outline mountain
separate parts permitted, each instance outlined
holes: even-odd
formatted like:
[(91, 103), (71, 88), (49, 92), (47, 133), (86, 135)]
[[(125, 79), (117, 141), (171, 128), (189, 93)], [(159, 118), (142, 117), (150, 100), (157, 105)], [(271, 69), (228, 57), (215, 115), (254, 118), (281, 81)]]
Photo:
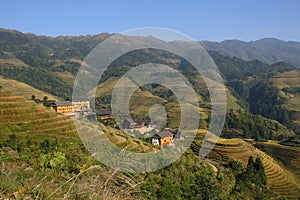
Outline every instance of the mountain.
[[(0, 72), (1, 76), (7, 79), (13, 79), (27, 84), (35, 88), (62, 98), (71, 97), (73, 82), (82, 61), (91, 50), (100, 42), (112, 35), (104, 33), (97, 35), (48, 37), (44, 36), (37, 36), (33, 34), (26, 34), (16, 31), (0, 29), (0, 49), (2, 57), (0, 60)], [(264, 96), (260, 94), (264, 109), (260, 110), (255, 109), (263, 106), (256, 103), (256, 95), (255, 90), (265, 83), (259, 85), (256, 83), (276, 75), (279, 73), (295, 69), (294, 67), (289, 64), (281, 62), (270, 65), (264, 63), (258, 60), (245, 61), (236, 57), (225, 56), (215, 51), (210, 51), (209, 53), (219, 68), (227, 86), (231, 91), (227, 92), (229, 101), (228, 107), (238, 111), (240, 106), (250, 111), (268, 118), (274, 119), (282, 123), (286, 123), (288, 119), (283, 120), (283, 116), (279, 115), (283, 109), (279, 101), (274, 105), (264, 101), (276, 95), (271, 96), (267, 94), (269, 88), (259, 88), (264, 91)], [(166, 64), (179, 71), (188, 78), (194, 89), (198, 93), (204, 107), (209, 107), (209, 95), (205, 83), (192, 66), (187, 62), (178, 56), (165, 51), (149, 49), (144, 50), (134, 51), (122, 56), (112, 63), (105, 72), (100, 80), (105, 86), (105, 81), (112, 77), (118, 78), (135, 66), (145, 63), (153, 62)], [(160, 91), (167, 91), (152, 84), (152, 86), (143, 88), (143, 93), (148, 98), (151, 96), (161, 97), (165, 100), (172, 101), (175, 99), (171, 92), (167, 92), (167, 96)], [(249, 132), (257, 132), (262, 129), (257, 127), (254, 130), (251, 124), (255, 121), (264, 121), (264, 119), (255, 117), (248, 117), (250, 113), (246, 113), (247, 118), (252, 119), (247, 121), (247, 127), (242, 126), (234, 128), (245, 129), (244, 133)], [(150, 42), (160, 43), (166, 43), (153, 37), (142, 37), (132, 36), (127, 38), (139, 44), (146, 44)], [(97, 106), (104, 103), (111, 104), (103, 101), (110, 96), (97, 94), (96, 99)], [(184, 45), (188, 47), (189, 43), (176, 41), (170, 43), (173, 45)], [(147, 117), (147, 112), (148, 108), (142, 105), (138, 107), (145, 111), (141, 118)], [(264, 139), (274, 139), (270, 134), (266, 134)], [(175, 115), (178, 112), (173, 110)]]
[(283, 41), (278, 39), (272, 38), (266, 38), (258, 40), (248, 42), (237, 40), (227, 40), (220, 42), (201, 41), (200, 43), (209, 51), (216, 51), (224, 55), (238, 57), (244, 60), (259, 60), (268, 64), (271, 64), (277, 62), (281, 62), (281, 61), (289, 63), (297, 67), (300, 67), (300, 43), (295, 41)]
[[(180, 199), (283, 199), (279, 194), (292, 199), (299, 199), (299, 149), (296, 145), (298, 141), (295, 129), (288, 129), (289, 123), (296, 124), (299, 120), (288, 115), (289, 111), (285, 101), (280, 100), (283, 92), (292, 100), (299, 96), (299, 85), (288, 83), (300, 77), (292, 64), (281, 62), (266, 64), (260, 60), (273, 58), (258, 51), (251, 54), (254, 60), (247, 54), (245, 60), (218, 49), (219, 43), (210, 43), (211, 48), (206, 47), (219, 69), (226, 85), (228, 110), (222, 136), (206, 159), (199, 159), (197, 152), (205, 136), (211, 110), (209, 94), (204, 81), (190, 64), (176, 55), (160, 50), (150, 49), (134, 51), (122, 56), (112, 63), (104, 73), (95, 92), (95, 106), (110, 106), (111, 93), (120, 77), (135, 66), (149, 62), (163, 63), (181, 72), (191, 84), (199, 100), (201, 112), (200, 124), (197, 136), (191, 148), (170, 166), (152, 173), (138, 174), (125, 173), (110, 169), (91, 157), (84, 147), (76, 133), (72, 119), (18, 96), (38, 95), (37, 97), (53, 94), (59, 98), (69, 97), (72, 93), (72, 86), (78, 70), (87, 54), (100, 42), (111, 35), (104, 33), (99, 35), (50, 37), (24, 33), (0, 28), (0, 160), (2, 164), (2, 173), (0, 177), (0, 198), (9, 199), (37, 198), (48, 199), (76, 198), (81, 199), (172, 199), (176, 196)], [(130, 113), (133, 118), (145, 122), (149, 121), (148, 110), (154, 104), (163, 104), (168, 115), (167, 127), (177, 128), (181, 117), (176, 96), (166, 87), (156, 84), (148, 84), (137, 89), (130, 100)], [(134, 138), (124, 133), (110, 121), (99, 125), (107, 138), (119, 147), (135, 152), (156, 152), (157, 148), (150, 143), (148, 138)], [(129, 37), (142, 45), (150, 40), (158, 43), (165, 42), (152, 37)], [(248, 47), (247, 41), (241, 45), (235, 41), (231, 48), (237, 52), (245, 52)], [(89, 126), (83, 130), (87, 133), (99, 128), (98, 124), (82, 121)], [(281, 88), (272, 80), (277, 77), (285, 79)], [(271, 48), (274, 42), (264, 44)], [(5, 90), (9, 90), (19, 95), (15, 96)], [(296, 147), (286, 147), (292, 144)], [(261, 151), (266, 151), (271, 157)], [(174, 147), (167, 147), (168, 151)], [(283, 152), (276, 155), (276, 151)]]
[[(12, 63), (19, 66), (34, 65), (58, 65), (66, 61), (78, 63), (99, 43), (114, 34), (103, 33), (94, 35), (78, 36), (61, 36), (55, 37), (43, 36), (39, 36), (29, 33), (22, 33), (18, 31), (0, 28), (0, 63), (8, 65)], [(247, 61), (252, 60), (259, 60), (265, 63), (270, 64), (282, 61), (300, 68), (300, 43), (295, 41), (284, 41), (273, 38), (266, 38), (248, 42), (237, 40), (226, 40), (221, 42), (203, 41), (200, 42), (207, 51), (216, 51), (224, 55), (237, 57)], [(160, 42), (157, 38), (149, 37), (148, 40)], [(38, 54), (40, 58), (32, 58), (33, 54)], [(47, 59), (49, 62), (41, 62), (41, 59)], [(142, 36), (135, 39), (143, 40)]]

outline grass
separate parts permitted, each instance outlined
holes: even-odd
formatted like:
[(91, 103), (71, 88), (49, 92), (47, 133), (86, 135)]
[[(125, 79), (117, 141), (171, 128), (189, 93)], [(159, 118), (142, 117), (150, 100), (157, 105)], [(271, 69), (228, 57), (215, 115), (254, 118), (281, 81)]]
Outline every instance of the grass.
[(4, 66), (7, 67), (5, 66), (10, 67), (8, 66), (17, 67), (27, 67), (29, 66), (22, 61), (16, 58), (9, 58), (7, 59), (0, 59), (0, 67)]
[(0, 78), (0, 86), (2, 86), (3, 90), (5, 90), (9, 91), (18, 96), (21, 96), (26, 98), (27, 99), (31, 99), (32, 95), (35, 95), (36, 98), (43, 99), (44, 95), (45, 96), (49, 97), (47, 98), (53, 100), (58, 100), (59, 98), (54, 96), (50, 94), (37, 89), (30, 86), (26, 84), (15, 80), (9, 79), (5, 79), (1, 77)]
[(240, 105), (238, 105), (236, 97), (234, 97), (231, 93), (231, 91), (227, 89), (226, 91), (227, 105), (227, 110), (233, 109), (234, 110), (239, 110), (241, 108)]

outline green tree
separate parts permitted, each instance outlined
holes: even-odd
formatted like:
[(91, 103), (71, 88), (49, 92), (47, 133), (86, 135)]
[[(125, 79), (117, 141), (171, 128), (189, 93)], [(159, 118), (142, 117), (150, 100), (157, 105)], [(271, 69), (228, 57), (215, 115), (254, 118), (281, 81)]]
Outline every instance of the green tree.
[(48, 99), (47, 95), (46, 97), (45, 95), (43, 98), (43, 105), (47, 107), (49, 106)]
[(256, 158), (256, 160), (254, 164), (254, 166), (257, 172), (258, 183), (261, 185), (266, 186), (267, 184), (267, 177), (265, 173), (265, 169), (262, 162), (261, 158), (257, 157), (259, 158)]
[(198, 199), (205, 200), (216, 200), (221, 198), (219, 197), (222, 192), (220, 189), (220, 188), (213, 179), (214, 178), (204, 175), (201, 176), (198, 176), (192, 187), (192, 188), (194, 192), (194, 196), (191, 197), (191, 199), (198, 200)]

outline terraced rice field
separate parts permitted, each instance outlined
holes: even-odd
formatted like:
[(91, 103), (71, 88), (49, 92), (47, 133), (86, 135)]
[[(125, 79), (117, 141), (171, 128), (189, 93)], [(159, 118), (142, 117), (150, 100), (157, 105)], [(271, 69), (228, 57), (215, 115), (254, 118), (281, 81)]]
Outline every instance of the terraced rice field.
[(77, 133), (72, 119), (71, 118), (57, 113), (53, 110), (44, 107), (26, 99), (22, 97), (16, 96), (7, 92), (0, 92), (0, 133), (17, 134), (32, 134), (36, 133), (41, 134), (49, 134), (57, 136), (70, 137), (76, 137)]
[(300, 70), (298, 69), (282, 73), (277, 76), (270, 79), (273, 85), (277, 87), (280, 91), (279, 92), (280, 97), (287, 99), (285, 102), (284, 106), (286, 107), (289, 112), (290, 117), (293, 122), (300, 125), (300, 99), (299, 95), (292, 95), (292, 96), (281, 91), (284, 87), (300, 87)]
[(127, 149), (131, 151), (146, 152), (152, 152), (158, 150), (157, 147), (154, 146), (148, 143), (142, 141), (138, 139), (133, 138), (129, 136), (121, 131), (108, 127), (102, 126), (101, 129), (106, 133), (106, 137), (112, 142), (118, 146), (122, 148), (122, 147), (126, 147)]
[(36, 98), (43, 99), (44, 96), (47, 96), (49, 100), (50, 99), (53, 100), (58, 100), (59, 98), (52, 95), (43, 91), (37, 89), (26, 84), (15, 80), (9, 79), (5, 79), (1, 77), (0, 78), (0, 86), (5, 90), (9, 91), (18, 96), (22, 96), (26, 98), (27, 99), (31, 99), (32, 95), (35, 95)]
[[(220, 163), (226, 163), (232, 160), (240, 160), (246, 167), (249, 157), (250, 156), (257, 157), (261, 157), (264, 165), (266, 174), (268, 178), (268, 186), (272, 189), (279, 194), (287, 197), (290, 199), (300, 199), (300, 187), (298, 183), (297, 178), (299, 175), (299, 171), (294, 171), (296, 172), (295, 177), (289, 169), (281, 165), (281, 163), (277, 160), (279, 156), (275, 156), (275, 154), (273, 158), (267, 154), (255, 147), (250, 143), (244, 141), (240, 139), (236, 139), (230, 140), (223, 139), (218, 141), (214, 148), (208, 155), (208, 159)], [(192, 146), (193, 151), (198, 153), (201, 145), (201, 141), (196, 142)], [(289, 158), (289, 154), (286, 154), (286, 157), (282, 157), (283, 160), (287, 157), (287, 163), (289, 159), (292, 162)], [(282, 156), (285, 154), (282, 150)], [(299, 157), (299, 154), (296, 155)], [(298, 162), (293, 164), (297, 164)]]
[(265, 152), (274, 158), (279, 161), (279, 163), (288, 169), (294, 176), (296, 180), (298, 185), (300, 185), (300, 148), (298, 147), (291, 147), (274, 143), (268, 143), (257, 143), (256, 146), (257, 147)]
[[(77, 131), (74, 122), (72, 118), (55, 112), (54, 110), (46, 108), (33, 102), (6, 92), (0, 92), (0, 134), (7, 134), (30, 135), (51, 136), (67, 138), (78, 138)], [(142, 152), (153, 151), (157, 149), (151, 145), (140, 140), (132, 138), (121, 131), (108, 127), (102, 126), (101, 128), (105, 133), (107, 138), (112, 142), (120, 147), (125, 147), (129, 150)], [(91, 125), (92, 128), (99, 127), (95, 125)]]

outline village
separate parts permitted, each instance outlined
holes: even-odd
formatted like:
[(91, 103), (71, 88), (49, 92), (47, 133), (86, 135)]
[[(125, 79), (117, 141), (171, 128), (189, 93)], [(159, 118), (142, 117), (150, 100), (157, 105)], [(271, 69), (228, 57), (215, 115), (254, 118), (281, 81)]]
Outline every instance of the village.
[[(112, 111), (107, 106), (102, 106), (94, 112), (90, 105), (90, 100), (87, 98), (68, 98), (64, 101), (48, 100), (45, 96), (43, 100), (39, 99), (35, 99), (33, 94), (32, 100), (33, 100), (37, 103), (51, 108), (58, 113), (69, 116), (73, 117), (81, 115), (86, 117), (89, 121), (96, 121), (98, 120), (106, 125), (109, 124), (112, 126), (116, 127), (115, 123), (111, 123), (113, 122), (114, 118)], [(147, 123), (139, 121), (139, 122), (134, 121), (131, 117), (127, 116), (124, 120), (122, 120), (121, 127), (124, 131), (132, 136), (141, 135), (151, 135), (151, 144), (162, 147), (167, 146), (172, 146), (175, 139), (176, 140), (182, 139), (182, 134), (180, 130), (173, 130), (169, 128), (165, 128), (162, 130), (156, 123), (152, 122)], [(106, 122), (110, 121), (110, 123)]]

